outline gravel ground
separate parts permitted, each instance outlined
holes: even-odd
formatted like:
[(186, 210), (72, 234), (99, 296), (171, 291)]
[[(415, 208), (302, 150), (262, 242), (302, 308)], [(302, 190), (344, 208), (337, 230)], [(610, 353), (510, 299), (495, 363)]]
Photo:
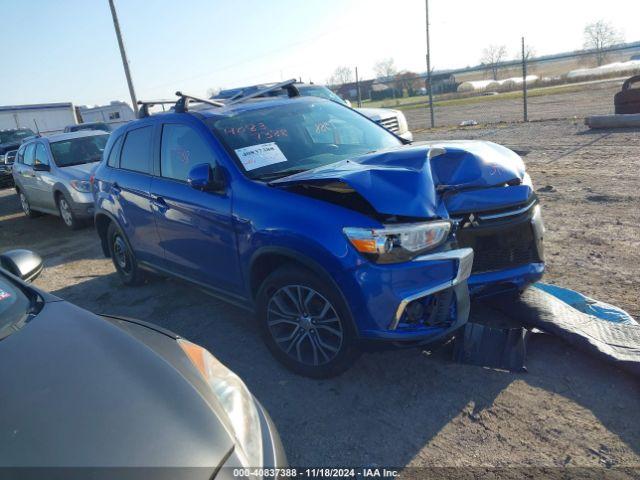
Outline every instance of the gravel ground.
[[(629, 375), (588, 356), (547, 335), (535, 335), (528, 346), (528, 373), (519, 374), (451, 363), (445, 350), (430, 354), (413, 350), (366, 354), (348, 372), (336, 379), (316, 381), (295, 376), (276, 364), (262, 344), (252, 318), (243, 311), (212, 298), (181, 282), (157, 278), (138, 288), (122, 287), (109, 260), (103, 257), (93, 228), (68, 232), (58, 219), (46, 216), (30, 220), (21, 215), (14, 191), (0, 191), (0, 250), (19, 247), (34, 249), (44, 256), (46, 268), (36, 285), (94, 312), (126, 315), (159, 324), (205, 346), (240, 375), (270, 412), (279, 429), (292, 465), (503, 467), (640, 467), (640, 383)], [(638, 316), (639, 241), (638, 132), (592, 133), (570, 122), (549, 122), (461, 130), (451, 129), (417, 134), (421, 138), (484, 138), (531, 152), (525, 157), (536, 185), (548, 191), (540, 192), (548, 231), (546, 245), (549, 268), (547, 280), (617, 304)], [(508, 469), (505, 475), (520, 476), (519, 470)]]

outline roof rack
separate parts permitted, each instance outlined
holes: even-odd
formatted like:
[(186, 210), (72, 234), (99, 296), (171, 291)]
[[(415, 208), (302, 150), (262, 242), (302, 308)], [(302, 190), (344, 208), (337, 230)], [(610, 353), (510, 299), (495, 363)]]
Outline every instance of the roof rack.
[(173, 100), (151, 100), (149, 101), (138, 101), (137, 104), (141, 106), (138, 113), (138, 118), (145, 118), (150, 116), (149, 108), (156, 105), (173, 104), (177, 103)]
[(295, 84), (299, 81), (295, 79), (290, 79), (258, 90), (245, 96), (244, 95), (239, 98), (235, 98), (242, 93), (241, 92), (235, 95), (230, 102), (224, 105), (231, 105), (243, 102), (250, 99), (262, 96), (273, 91), (283, 89), (287, 91), (289, 97), (295, 97), (301, 95)]
[(204, 99), (197, 97), (189, 95), (184, 94), (177, 90), (176, 94), (179, 98), (175, 105), (175, 111), (178, 113), (183, 113), (187, 112), (190, 101), (193, 101), (207, 104), (218, 107), (223, 107), (226, 105), (220, 102)]
[(244, 95), (240, 92), (232, 97), (230, 102), (226, 103), (200, 98), (177, 91), (176, 94), (179, 97), (177, 101), (169, 100), (162, 100), (140, 101), (137, 102), (141, 107), (139, 111), (138, 118), (145, 118), (150, 116), (149, 107), (157, 105), (174, 104), (174, 111), (177, 113), (184, 113), (189, 111), (189, 103), (192, 101), (206, 104), (218, 107), (223, 107), (243, 102), (247, 100), (265, 95), (270, 92), (282, 89), (286, 90), (289, 97), (295, 97), (300, 95), (299, 90), (295, 87), (296, 79), (291, 79), (258, 90), (247, 95)]

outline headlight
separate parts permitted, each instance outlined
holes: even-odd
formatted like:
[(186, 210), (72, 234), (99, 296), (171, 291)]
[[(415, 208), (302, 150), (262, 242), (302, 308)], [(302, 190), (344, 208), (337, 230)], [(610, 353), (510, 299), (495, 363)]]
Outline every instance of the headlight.
[(398, 134), (403, 134), (407, 132), (408, 132), (409, 128), (408, 127), (408, 123), (404, 114), (400, 111), (395, 111), (396, 115), (397, 115), (398, 125)]
[(178, 343), (183, 350), (207, 382), (224, 409), (234, 430), (239, 453), (245, 467), (261, 467), (263, 463), (262, 436), (259, 417), (254, 399), (246, 386), (239, 377), (226, 367), (204, 348), (182, 339), (178, 339)]
[(356, 228), (344, 228), (343, 231), (351, 243), (357, 250), (378, 263), (395, 263), (409, 260), (421, 252), (435, 248), (443, 243), (447, 238), (451, 225), (449, 221), (435, 221), (419, 224), (405, 224), (386, 226), (380, 229)]
[(73, 188), (79, 192), (84, 193), (90, 193), (91, 191), (91, 185), (89, 181), (79, 180), (71, 180), (70, 183)]

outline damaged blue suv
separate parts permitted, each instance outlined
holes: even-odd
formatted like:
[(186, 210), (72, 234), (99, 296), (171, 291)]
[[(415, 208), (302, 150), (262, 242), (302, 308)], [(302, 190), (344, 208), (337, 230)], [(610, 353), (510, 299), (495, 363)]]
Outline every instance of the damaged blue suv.
[(137, 284), (147, 270), (182, 278), (226, 300), (255, 311), (268, 348), (279, 361), (299, 374), (324, 378), (345, 371), (365, 344), (422, 345), (446, 339), (467, 321), (470, 296), (520, 290), (541, 277), (544, 271), (540, 209), (522, 160), (511, 150), (489, 142), (431, 142), (411, 145), (350, 108), (325, 99), (298, 96), (292, 81), (269, 88), (286, 88), (290, 97), (259, 98), (260, 92), (222, 104), (205, 100), (189, 110), (190, 97), (182, 96), (172, 112), (148, 116), (146, 103), (141, 118), (112, 133), (93, 181), (96, 226), (106, 256), (110, 256), (124, 284)]

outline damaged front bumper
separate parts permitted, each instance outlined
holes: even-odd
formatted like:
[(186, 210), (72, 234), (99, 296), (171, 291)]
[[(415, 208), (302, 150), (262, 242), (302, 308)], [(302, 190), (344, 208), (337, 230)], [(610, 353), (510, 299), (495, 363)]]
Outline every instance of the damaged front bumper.
[(364, 264), (354, 270), (348, 279), (341, 279), (343, 291), (348, 292), (349, 302), (353, 316), (357, 318), (360, 339), (402, 343), (421, 344), (436, 342), (446, 337), (466, 323), (469, 312), (469, 295), (467, 284), (472, 268), (474, 254), (471, 248), (461, 248), (421, 256), (409, 262), (387, 265)]

